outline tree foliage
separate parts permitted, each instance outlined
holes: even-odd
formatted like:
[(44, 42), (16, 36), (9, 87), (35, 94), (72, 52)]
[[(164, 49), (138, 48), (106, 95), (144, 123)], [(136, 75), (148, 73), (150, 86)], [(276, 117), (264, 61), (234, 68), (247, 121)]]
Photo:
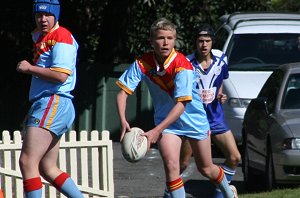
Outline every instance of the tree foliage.
[(204, 0), (200, 1), (194, 0), (180, 0), (175, 2), (171, 0), (137, 0), (130, 5), (129, 19), (131, 23), (127, 30), (128, 38), (126, 45), (132, 54), (138, 55), (150, 49), (148, 42), (149, 28), (152, 22), (159, 17), (166, 17), (176, 24), (178, 28), (178, 35), (176, 48), (185, 53), (190, 52), (193, 48), (192, 37), (193, 39), (193, 30), (198, 23), (209, 23), (216, 27), (218, 25), (218, 19), (221, 15), (239, 11), (263, 11), (272, 10), (271, 3), (269, 0), (238, 0), (234, 1), (224, 0)]

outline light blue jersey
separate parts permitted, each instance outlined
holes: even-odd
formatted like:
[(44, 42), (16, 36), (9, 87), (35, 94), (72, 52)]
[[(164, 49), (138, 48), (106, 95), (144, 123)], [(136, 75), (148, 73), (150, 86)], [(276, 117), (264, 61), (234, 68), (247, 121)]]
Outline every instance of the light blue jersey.
[(59, 26), (57, 22), (56, 26), (45, 36), (43, 38), (40, 32), (33, 32), (32, 37), (35, 44), (34, 59), (34, 64), (39, 67), (48, 68), (54, 71), (65, 73), (69, 75), (67, 79), (63, 84), (47, 81), (34, 76), (32, 78), (29, 96), (29, 100), (33, 101), (43, 96), (49, 96), (53, 94), (57, 94), (69, 98), (73, 98), (70, 92), (74, 89), (76, 81), (76, 60), (77, 56), (78, 44), (69, 31), (64, 28)]
[(32, 37), (35, 45), (34, 48), (34, 64), (38, 67), (48, 68), (53, 71), (64, 73), (68, 75), (67, 80), (63, 83), (57, 83), (45, 80), (36, 76), (32, 76), (29, 98), (33, 103), (27, 116), (27, 126), (43, 128), (50, 131), (59, 137), (69, 130), (75, 118), (75, 112), (72, 100), (73, 97), (70, 92), (74, 89), (76, 81), (76, 60), (78, 47), (77, 43), (71, 34), (67, 29), (60, 27), (57, 23), (50, 32), (43, 36), (40, 32), (33, 32)]
[[(154, 108), (154, 121), (156, 126), (163, 121), (174, 106), (177, 101), (187, 101), (186, 110), (180, 117), (180, 118), (163, 131), (166, 133), (172, 133), (181, 136), (185, 136), (201, 140), (207, 138), (209, 134), (209, 127), (205, 112), (199, 97), (194, 99), (195, 94), (192, 88), (195, 84), (194, 83), (192, 66), (185, 57), (181, 53), (173, 51), (168, 58), (166, 63), (164, 63), (164, 67), (161, 71), (155, 60), (153, 53), (149, 53), (144, 55), (133, 63), (122, 75), (117, 82), (120, 87), (129, 94), (132, 94), (140, 82), (140, 81), (144, 80), (148, 87), (151, 95)], [(195, 104), (199, 102), (200, 104)]]

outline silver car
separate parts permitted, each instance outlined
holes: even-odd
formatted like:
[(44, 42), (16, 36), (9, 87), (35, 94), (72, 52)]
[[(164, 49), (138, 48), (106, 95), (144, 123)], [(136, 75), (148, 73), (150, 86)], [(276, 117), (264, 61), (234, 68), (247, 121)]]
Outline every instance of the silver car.
[(245, 183), (248, 190), (271, 190), (277, 184), (300, 184), (300, 62), (282, 65), (272, 73), (262, 88), (257, 98), (252, 99), (245, 113), (242, 132), (243, 142), (243, 164), (242, 162)]
[(226, 121), (231, 129), (238, 144), (242, 143), (242, 137), (241, 133), (244, 114), (251, 99), (256, 97), (269, 76), (275, 68), (282, 64), (300, 61), (299, 52), (294, 50), (297, 46), (297, 39), (300, 35), (300, 14), (293, 13), (267, 12), (239, 12), (225, 15), (220, 18), (222, 24), (216, 33), (216, 48), (221, 49), (227, 55), (228, 59), (229, 79), (224, 80), (223, 90), (226, 94), (228, 98), (227, 102), (223, 105), (223, 109)]

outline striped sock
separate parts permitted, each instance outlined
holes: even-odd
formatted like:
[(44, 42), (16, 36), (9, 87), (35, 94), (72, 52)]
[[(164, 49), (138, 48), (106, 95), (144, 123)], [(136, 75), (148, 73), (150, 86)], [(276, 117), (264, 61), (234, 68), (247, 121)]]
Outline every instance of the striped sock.
[[(236, 171), (237, 170), (227, 167), (229, 166), (223, 165), (222, 166), (222, 167), (224, 171), (226, 178), (229, 184), (230, 184), (231, 181), (233, 176), (235, 175)], [(223, 198), (223, 195), (221, 191), (217, 186), (215, 189), (215, 190), (213, 198)]]
[(166, 183), (166, 184), (168, 188), (169, 194), (170, 192), (171, 197), (176, 198), (180, 198), (185, 197), (185, 191), (183, 181), (181, 177), (179, 177), (179, 178), (173, 181), (169, 182)]
[(224, 175), (224, 171), (220, 166), (219, 169), (220, 171), (218, 176), (217, 179), (212, 181), (212, 183), (214, 183), (217, 187), (218, 188), (220, 189), (223, 195), (223, 197), (233, 197), (234, 195), (232, 189), (231, 189), (225, 176)]
[(81, 192), (79, 190), (76, 185), (73, 181), (68, 174), (63, 172), (58, 176), (55, 179), (52, 184), (55, 188), (64, 194), (65, 196), (73, 198), (83, 198), (83, 196)]
[(222, 167), (224, 171), (226, 178), (229, 184), (231, 182), (232, 180), (232, 179), (236, 172), (236, 170), (229, 167), (225, 165), (222, 165)]
[(25, 193), (27, 198), (41, 198), (42, 196), (42, 182), (40, 177), (34, 177), (36, 178), (31, 178), (24, 181), (23, 180), (23, 185)]

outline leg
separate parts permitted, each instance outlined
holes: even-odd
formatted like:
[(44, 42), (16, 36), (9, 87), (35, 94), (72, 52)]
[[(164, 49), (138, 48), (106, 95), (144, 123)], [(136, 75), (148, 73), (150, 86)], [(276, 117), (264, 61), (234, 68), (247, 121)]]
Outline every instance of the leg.
[(204, 176), (210, 179), (215, 178), (217, 178), (219, 173), (218, 169), (220, 169), (218, 167), (214, 165), (212, 160), (211, 153), (211, 143), (210, 138), (206, 138), (205, 140), (201, 140), (201, 141), (193, 139), (189, 139), (191, 145), (192, 151), (194, 154), (194, 158), (199, 172)]
[(40, 165), (39, 163), (39, 168), (41, 176), (50, 183), (60, 174), (63, 172), (58, 168), (56, 162), (57, 164), (58, 155), (59, 151), (60, 139), (53, 134), (51, 134), (53, 139), (49, 148), (41, 160)]
[[(229, 130), (224, 133), (220, 134), (213, 135), (212, 138), (215, 143), (220, 149), (223, 153), (226, 159), (224, 164), (222, 167), (224, 170), (225, 175), (228, 182), (229, 184), (231, 181), (233, 176), (235, 175), (236, 169), (239, 163), (241, 158), (240, 154), (236, 145), (236, 143), (231, 131)], [(221, 198), (223, 197), (221, 192), (220, 189), (216, 188), (214, 198)]]
[(182, 172), (188, 167), (192, 154), (192, 149), (188, 140), (187, 139), (183, 139), (183, 140), (180, 153), (180, 173), (184, 173)]
[(210, 181), (220, 188), (225, 198), (230, 198), (234, 197), (234, 194), (226, 179), (226, 177), (224, 177), (224, 172), (222, 168), (213, 164), (212, 158), (211, 155), (211, 141), (209, 137), (207, 139), (201, 140), (190, 139), (190, 142), (194, 156), (195, 161), (197, 165), (197, 167), (200, 173), (204, 176), (210, 179)]
[(180, 176), (179, 165), (179, 161), (181, 142), (181, 138), (175, 135), (171, 134), (164, 133), (158, 142), (159, 150), (163, 160), (166, 178), (166, 184), (169, 192), (173, 198), (180, 198), (185, 197), (185, 192), (183, 182)]
[(59, 169), (56, 164), (58, 156), (59, 151), (60, 139), (53, 134), (52, 133), (53, 139), (52, 143), (44, 157), (42, 159), (40, 165), (40, 171), (43, 177), (50, 183), (58, 190), (64, 194), (65, 196), (73, 198), (81, 198), (83, 197), (76, 185), (67, 173), (64, 172)]
[(241, 159), (241, 156), (237, 147), (235, 140), (231, 131), (230, 130), (226, 132), (221, 134), (217, 134), (213, 136), (212, 135), (213, 140), (218, 147), (220, 148), (224, 155), (226, 159), (225, 161), (225, 165), (232, 169), (236, 169)]
[(50, 132), (44, 129), (35, 127), (28, 127), (26, 134), (23, 141), (23, 144), (19, 161), (24, 183), (24, 189), (27, 197), (41, 197), (42, 191), (42, 184), (40, 176), (39, 167), (40, 162), (43, 157), (47, 151), (50, 145), (52, 140), (52, 136)]

